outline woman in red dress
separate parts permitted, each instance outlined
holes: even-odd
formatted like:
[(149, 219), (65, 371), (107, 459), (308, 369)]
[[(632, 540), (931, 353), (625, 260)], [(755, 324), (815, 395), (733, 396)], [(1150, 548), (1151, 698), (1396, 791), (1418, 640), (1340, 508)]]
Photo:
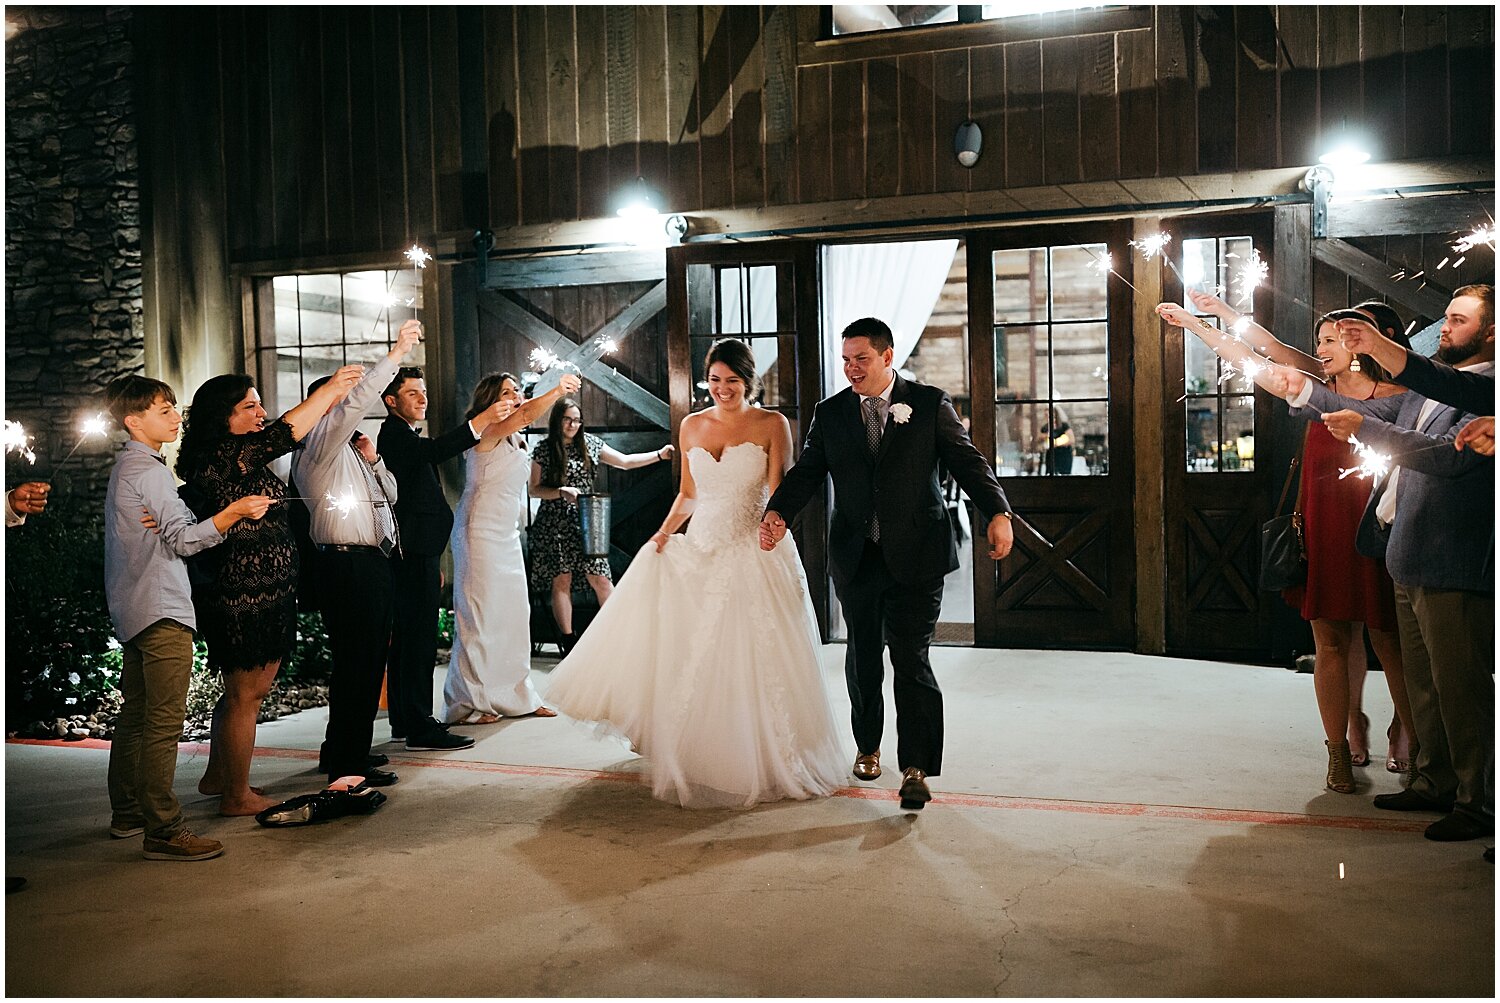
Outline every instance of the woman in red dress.
[[(1392, 582), (1383, 563), (1356, 552), (1355, 536), (1373, 485), (1365, 478), (1340, 476), (1340, 470), (1359, 466), (1351, 446), (1334, 438), (1320, 421), (1307, 422), (1297, 505), (1303, 519), (1308, 571), (1305, 585), (1286, 590), (1282, 596), (1311, 623), (1315, 646), (1314, 686), (1329, 756), (1326, 788), (1342, 793), (1355, 792), (1351, 767), (1369, 763), (1368, 720), (1361, 709), (1365, 667), (1363, 626), (1383, 670), (1397, 716), (1387, 731), (1390, 749), (1386, 765), (1391, 772), (1406, 772), (1412, 733), (1410, 706), (1404, 685)], [(1272, 361), (1310, 373), (1321, 373), (1333, 391), (1357, 401), (1403, 393), (1369, 356), (1356, 356), (1342, 347), (1334, 321), (1325, 315), (1317, 324), (1315, 358), (1287, 345), (1253, 322), (1239, 334), (1241, 341)], [(1376, 302), (1355, 307), (1389, 336), (1404, 343), (1399, 316), (1389, 306)], [(1220, 317), (1226, 330), (1236, 323), (1239, 315), (1215, 296), (1193, 292), (1190, 296), (1198, 310)]]

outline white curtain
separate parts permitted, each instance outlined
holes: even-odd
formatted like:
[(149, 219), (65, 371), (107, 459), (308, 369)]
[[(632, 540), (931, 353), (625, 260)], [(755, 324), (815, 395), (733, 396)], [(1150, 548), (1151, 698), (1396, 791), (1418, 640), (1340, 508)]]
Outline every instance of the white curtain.
[(894, 366), (901, 369), (923, 333), (945, 284), (960, 242), (952, 239), (830, 246), (823, 248), (823, 316), (825, 392), (831, 394), (848, 385), (842, 370), (840, 333), (851, 321), (870, 316), (880, 318), (891, 327), (895, 340)]

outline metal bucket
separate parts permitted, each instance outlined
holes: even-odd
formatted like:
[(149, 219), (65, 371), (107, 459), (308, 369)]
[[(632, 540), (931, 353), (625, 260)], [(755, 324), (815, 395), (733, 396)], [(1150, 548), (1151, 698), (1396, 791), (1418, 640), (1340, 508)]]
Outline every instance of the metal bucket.
[(584, 494), (579, 496), (578, 503), (583, 551), (587, 557), (608, 557), (610, 553), (611, 521), (611, 500), (609, 494)]

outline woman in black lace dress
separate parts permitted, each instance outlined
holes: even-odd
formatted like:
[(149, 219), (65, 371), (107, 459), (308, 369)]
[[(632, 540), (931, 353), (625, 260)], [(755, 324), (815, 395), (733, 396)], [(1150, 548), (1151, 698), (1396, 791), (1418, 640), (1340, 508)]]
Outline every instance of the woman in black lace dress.
[(611, 569), (607, 557), (591, 558), (584, 554), (578, 506), (578, 495), (591, 493), (599, 461), (620, 469), (632, 469), (671, 459), (673, 447), (669, 444), (652, 453), (622, 454), (605, 444), (603, 440), (585, 431), (580, 406), (576, 400), (564, 397), (555, 404), (549, 417), (547, 437), (534, 449), (529, 493), (542, 501), (528, 535), (533, 593), (550, 591), (552, 611), (560, 634), (560, 649), (566, 655), (576, 639), (573, 629), (571, 593), (574, 573), (585, 575), (601, 607), (612, 591)]
[(268, 466), (273, 460), (288, 453), (361, 378), (361, 367), (346, 366), (313, 395), (270, 424), (250, 377), (241, 375), (214, 376), (198, 389), (187, 415), (176, 471), (185, 482), (184, 496), (199, 515), (223, 508), (221, 500), (251, 493), (272, 497), (273, 506), (261, 521), (243, 520), (226, 534), (224, 542), (207, 553), (193, 594), (200, 630), (207, 644), (210, 668), (221, 671), (224, 689), (212, 715), (210, 759), (198, 789), (207, 796), (221, 795), (221, 815), (252, 815), (276, 803), (248, 784), (258, 711), (295, 637), (297, 554), (286, 508), (287, 486)]

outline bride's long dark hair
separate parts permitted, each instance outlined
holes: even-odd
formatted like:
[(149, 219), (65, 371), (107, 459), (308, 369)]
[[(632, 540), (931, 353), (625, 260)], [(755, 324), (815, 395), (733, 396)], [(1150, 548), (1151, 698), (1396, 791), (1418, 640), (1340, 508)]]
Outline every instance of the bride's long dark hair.
[[(579, 402), (570, 397), (563, 397), (557, 401), (549, 416), (547, 437), (538, 448), (538, 452), (545, 450), (550, 454), (552, 462), (541, 482), (544, 487), (562, 487), (565, 481), (568, 448), (575, 450), (581, 454), (587, 478), (593, 478), (594, 466), (585, 438), (586, 426), (583, 421), (583, 412)], [(580, 423), (570, 448), (562, 429), (563, 420), (570, 407), (579, 409)]]

